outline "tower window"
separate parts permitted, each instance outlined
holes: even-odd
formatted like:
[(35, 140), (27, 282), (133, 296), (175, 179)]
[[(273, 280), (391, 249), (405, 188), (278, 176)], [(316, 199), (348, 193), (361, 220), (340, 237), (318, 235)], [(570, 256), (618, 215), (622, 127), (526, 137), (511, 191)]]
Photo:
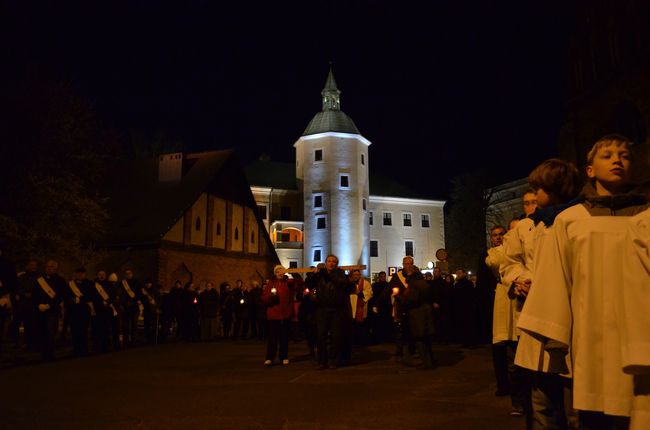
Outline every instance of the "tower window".
[(361, 164), (364, 165), (365, 165), (365, 154), (361, 154)]
[(369, 213), (369, 224), (370, 226), (374, 225), (374, 213), (375, 212), (371, 211)]
[(314, 249), (313, 252), (313, 262), (321, 262), (321, 250), (319, 249)]
[(413, 241), (405, 241), (405, 255), (413, 257), (414, 255), (414, 246)]
[(383, 215), (383, 225), (386, 226), (392, 226), (392, 213), (388, 212), (384, 212)]
[(239, 240), (239, 232), (238, 227), (235, 227), (234, 234), (234, 238), (235, 240)]
[(326, 219), (324, 216), (320, 216), (316, 218), (317, 222), (316, 228), (320, 230), (322, 229), (326, 229)]
[(339, 188), (342, 189), (350, 189), (349, 179), (349, 175), (345, 174), (341, 174), (340, 177), (340, 184)]
[(421, 227), (424, 228), (429, 228), (430, 226), (430, 219), (429, 214), (421, 214)]
[(323, 161), (323, 150), (321, 149), (315, 149), (314, 152), (314, 160), (315, 162), (319, 162)]
[(221, 234), (221, 224), (218, 222), (217, 221), (216, 228), (216, 235), (220, 236)]
[(370, 257), (378, 257), (378, 241), (376, 240), (371, 240), (370, 243)]
[(289, 261), (289, 268), (297, 268), (298, 266), (298, 262), (294, 260), (295, 261)]
[(364, 211), (368, 209), (367, 208), (366, 199), (364, 199), (366, 198), (362, 199), (362, 207)]
[(200, 231), (201, 229), (201, 221), (200, 217), (197, 217), (195, 221), (195, 229), (196, 231)]
[(412, 217), (410, 213), (404, 213), (403, 216), (403, 226), (406, 227), (411, 227), (412, 225)]
[(314, 208), (322, 208), (323, 206), (322, 195), (315, 195), (314, 198)]

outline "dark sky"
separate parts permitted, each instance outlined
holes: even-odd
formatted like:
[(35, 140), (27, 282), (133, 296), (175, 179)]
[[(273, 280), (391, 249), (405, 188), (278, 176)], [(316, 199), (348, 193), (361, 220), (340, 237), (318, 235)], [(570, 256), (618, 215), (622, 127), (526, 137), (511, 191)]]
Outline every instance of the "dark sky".
[(572, 21), (567, 2), (475, 1), (400, 2), (396, 1), (351, 1), (241, 2), (188, 1), (169, 3), (153, 1), (107, 2), (104, 7), (54, 2), (48, 7), (25, 6), (22, 2), (6, 5), (3, 22), (4, 56), (17, 73), (30, 73), (71, 83), (77, 92), (92, 103), (101, 118), (127, 139), (146, 140), (162, 135), (182, 143), (185, 150), (236, 148), (246, 162), (266, 152), (273, 160), (293, 162), (293, 144), (321, 105), (320, 94), (331, 59), (342, 96), (342, 108), (371, 142), (370, 167), (434, 197), (447, 197), (449, 177), (484, 165), (494, 169), (496, 180), (506, 181), (525, 176), (534, 165), (554, 154), (565, 101), (567, 40)]

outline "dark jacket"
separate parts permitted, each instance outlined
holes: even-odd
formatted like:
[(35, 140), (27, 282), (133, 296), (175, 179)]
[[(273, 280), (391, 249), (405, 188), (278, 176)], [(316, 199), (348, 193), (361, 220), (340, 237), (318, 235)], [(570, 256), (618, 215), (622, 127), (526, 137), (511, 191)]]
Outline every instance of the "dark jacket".
[(404, 292), (402, 301), (407, 315), (409, 328), (411, 336), (415, 339), (419, 339), (431, 336), (434, 334), (432, 307), (434, 296), (433, 290), (430, 284), (424, 279), (419, 271), (416, 272), (407, 277), (408, 288)]
[(219, 306), (219, 296), (216, 289), (206, 289), (200, 293), (198, 298), (200, 314), (202, 318), (211, 319), (217, 318), (218, 314)]
[(355, 288), (354, 284), (348, 278), (343, 271), (337, 268), (330, 272), (325, 269), (321, 269), (316, 275), (315, 283), (316, 287), (312, 294), (319, 308), (324, 309), (344, 311), (350, 307), (349, 295), (354, 292)]

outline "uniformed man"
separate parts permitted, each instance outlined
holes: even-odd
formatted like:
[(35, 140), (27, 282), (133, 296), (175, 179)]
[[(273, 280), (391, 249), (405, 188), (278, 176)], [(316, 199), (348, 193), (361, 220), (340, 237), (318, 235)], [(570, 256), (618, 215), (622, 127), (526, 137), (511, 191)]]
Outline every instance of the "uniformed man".
[(11, 296), (16, 287), (17, 280), (16, 277), (16, 271), (14, 265), (2, 255), (2, 244), (0, 244), (0, 349), (4, 338), (6, 326), (11, 315), (11, 306), (12, 308)]
[(144, 316), (144, 331), (146, 342), (150, 344), (157, 343), (158, 322), (160, 302), (161, 301), (159, 289), (154, 285), (152, 280), (149, 278), (145, 280), (142, 290), (143, 318)]
[(54, 341), (58, 329), (59, 319), (61, 312), (61, 304), (65, 296), (67, 287), (66, 282), (62, 277), (57, 274), (58, 268), (58, 263), (53, 260), (49, 260), (45, 266), (45, 275), (37, 278), (33, 291), (34, 304), (36, 309), (36, 326), (39, 333), (43, 359), (51, 362), (54, 358)]
[(22, 325), (24, 329), (24, 339), (26, 346), (30, 349), (35, 350), (36, 348), (34, 324), (35, 314), (33, 299), (33, 289), (39, 276), (38, 271), (38, 264), (36, 260), (29, 260), (25, 267), (25, 271), (19, 274), (17, 285), (12, 297), (13, 305), (13, 317), (10, 329), (10, 335), (15, 342), (16, 346), (20, 346), (20, 326)]
[(88, 352), (88, 332), (91, 316), (95, 312), (91, 296), (91, 286), (86, 278), (86, 269), (82, 267), (75, 270), (73, 281), (69, 281), (64, 300), (65, 306), (65, 311), (68, 315), (68, 319), (70, 323), (71, 335), (73, 347), (72, 356), (85, 356)]
[(124, 344), (128, 347), (135, 346), (137, 337), (137, 329), (140, 312), (140, 306), (142, 302), (142, 290), (143, 286), (138, 280), (134, 278), (134, 274), (132, 269), (126, 269), (124, 272), (125, 277), (120, 284), (120, 298), (125, 310), (122, 320), (123, 326)]
[(91, 320), (93, 343), (93, 352), (107, 352), (110, 346), (109, 335), (111, 331), (113, 318), (118, 316), (117, 310), (113, 304), (113, 300), (111, 296), (112, 291), (109, 285), (106, 272), (102, 270), (97, 272), (97, 276), (91, 289), (95, 313)]

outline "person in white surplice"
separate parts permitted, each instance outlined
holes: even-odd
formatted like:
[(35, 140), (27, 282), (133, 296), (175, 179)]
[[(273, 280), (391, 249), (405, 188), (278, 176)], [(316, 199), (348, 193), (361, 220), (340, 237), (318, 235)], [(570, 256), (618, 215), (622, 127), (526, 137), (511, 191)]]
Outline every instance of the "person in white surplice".
[[(649, 370), (647, 359), (637, 360), (634, 354), (626, 354), (626, 326), (646, 318), (650, 309), (639, 309), (629, 305), (624, 283), (628, 276), (640, 276), (646, 289), (650, 281), (647, 273), (624, 274), (625, 256), (630, 240), (627, 236), (629, 223), (648, 216), (648, 205), (646, 196), (634, 190), (630, 184), (631, 160), (630, 150), (631, 142), (623, 136), (609, 135), (598, 140), (588, 154), (586, 171), (591, 183), (585, 187), (585, 202), (567, 209), (555, 218), (553, 230), (544, 241), (536, 259), (534, 286), (527, 299), (526, 309), (518, 321), (519, 328), (570, 347), (573, 377), (573, 407), (579, 411), (580, 427), (584, 429), (650, 429), (648, 402), (643, 381)], [(624, 364), (625, 357), (631, 358), (631, 362)]]

